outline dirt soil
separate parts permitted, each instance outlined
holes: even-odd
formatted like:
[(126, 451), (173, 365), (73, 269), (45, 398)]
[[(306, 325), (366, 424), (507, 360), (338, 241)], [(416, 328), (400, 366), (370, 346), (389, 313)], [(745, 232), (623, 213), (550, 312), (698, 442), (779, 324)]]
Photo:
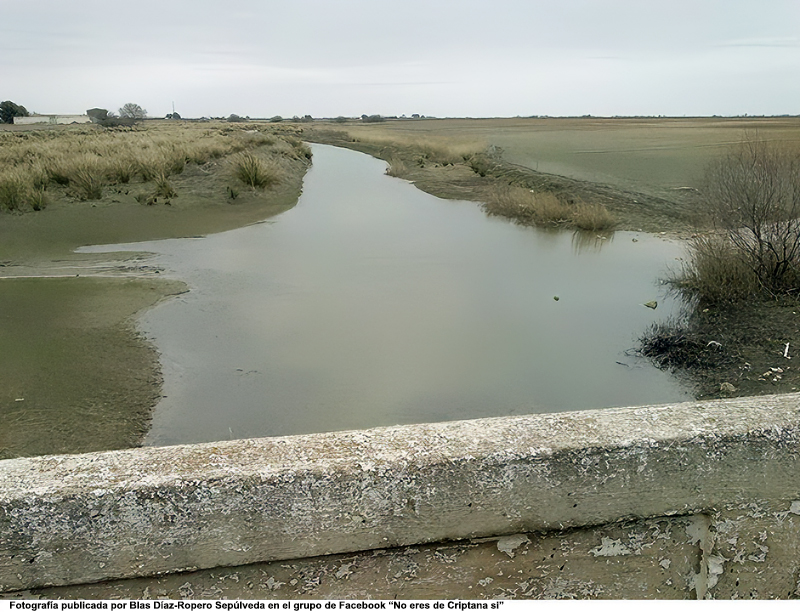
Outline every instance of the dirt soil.
[(140, 311), (169, 296), (185, 291), (184, 283), (156, 279), (139, 279), (78, 277), (57, 279), (34, 278), (3, 282), (0, 286), (0, 346), (0, 367), (3, 383), (0, 389), (0, 458), (59, 453), (72, 453), (135, 447), (148, 430), (151, 410), (160, 397), (161, 378), (156, 354), (151, 345), (136, 332), (131, 319)]
[(48, 189), (49, 205), (44, 211), (0, 214), (0, 451), (0, 459), (34, 455), (109, 450), (139, 445), (149, 428), (152, 411), (162, 394), (159, 355), (151, 343), (136, 331), (134, 322), (139, 313), (188, 288), (179, 281), (160, 278), (163, 271), (150, 264), (145, 254), (76, 254), (72, 250), (81, 246), (202, 235), (244, 226), (286, 211), (296, 203), (308, 164), (300, 160), (286, 161), (287, 175), (278, 186), (258, 192), (242, 186), (237, 199), (231, 199), (225, 188), (232, 183), (230, 161), (224, 157), (201, 166), (188, 164), (184, 172), (169, 179), (179, 196), (149, 207), (136, 201), (136, 194), (152, 191), (152, 185), (138, 182), (106, 188), (100, 201), (80, 202), (58, 188)]
[(747, 396), (797, 391), (800, 387), (800, 302), (794, 299), (785, 298), (697, 308), (684, 324), (651, 350), (655, 363), (693, 384), (697, 399), (710, 399), (722, 397)]

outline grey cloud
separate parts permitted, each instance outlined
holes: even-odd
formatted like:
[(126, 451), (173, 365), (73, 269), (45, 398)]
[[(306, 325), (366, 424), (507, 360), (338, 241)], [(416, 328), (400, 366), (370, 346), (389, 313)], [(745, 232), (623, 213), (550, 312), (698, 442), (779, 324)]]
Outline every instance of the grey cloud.
[[(756, 10), (750, 0), (674, 0), (658, 3), (635, 0), (498, 0), (490, 4), (479, 0), (402, 0), (382, 4), (369, 0), (228, 0), (224, 4), (208, 0), (139, 0), (134, 7), (104, 0), (29, 0), (0, 31), (0, 47), (10, 62), (4, 66), (2, 95), (30, 107), (56, 110), (118, 105), (133, 98), (155, 114), (168, 113), (172, 99), (183, 114), (322, 115), (413, 112), (432, 114), (660, 114), (724, 113), (731, 105), (728, 95), (749, 102), (743, 113), (796, 112), (800, 66), (796, 26), (800, 21), (800, 3), (795, 0), (772, 0)], [(768, 56), (771, 71), (752, 72)], [(744, 92), (748, 82), (757, 79), (759, 90)]]

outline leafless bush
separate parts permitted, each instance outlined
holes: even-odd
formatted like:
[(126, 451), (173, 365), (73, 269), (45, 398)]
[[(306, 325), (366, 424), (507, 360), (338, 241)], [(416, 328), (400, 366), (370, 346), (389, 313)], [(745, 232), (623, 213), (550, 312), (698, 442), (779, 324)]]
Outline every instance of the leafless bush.
[(730, 261), (744, 261), (753, 272), (758, 282), (767, 293), (776, 294), (796, 291), (800, 278), (800, 159), (797, 153), (782, 149), (757, 138), (746, 138), (723, 157), (708, 167), (701, 195), (701, 205), (708, 213), (735, 255)]

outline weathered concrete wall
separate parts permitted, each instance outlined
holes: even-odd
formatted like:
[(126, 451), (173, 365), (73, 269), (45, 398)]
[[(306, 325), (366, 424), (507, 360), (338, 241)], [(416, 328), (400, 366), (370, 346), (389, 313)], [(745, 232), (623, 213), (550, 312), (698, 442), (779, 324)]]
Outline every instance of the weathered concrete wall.
[[(627, 519), (689, 515), (704, 515), (690, 543), (696, 547), (698, 561), (684, 587), (697, 596), (792, 596), (797, 586), (800, 543), (800, 398), (798, 394), (684, 404), (478, 420), (293, 437), (0, 461), (0, 591), (267, 561), (293, 559), (436, 542), (604, 525)], [(595, 544), (624, 558), (633, 548), (601, 539)], [(661, 559), (669, 565), (689, 558), (682, 544)]]
[(214, 569), (187, 573), (13, 592), (0, 598), (131, 599), (181, 598), (214, 599), (436, 599), (669, 598), (693, 598), (702, 561), (700, 538), (707, 531), (708, 517), (703, 516), (671, 517), (545, 534), (521, 534), (468, 541), (442, 543)]
[(91, 123), (91, 118), (86, 115), (33, 115), (26, 117), (14, 117), (14, 124), (17, 125), (42, 124), (61, 124), (84, 123)]

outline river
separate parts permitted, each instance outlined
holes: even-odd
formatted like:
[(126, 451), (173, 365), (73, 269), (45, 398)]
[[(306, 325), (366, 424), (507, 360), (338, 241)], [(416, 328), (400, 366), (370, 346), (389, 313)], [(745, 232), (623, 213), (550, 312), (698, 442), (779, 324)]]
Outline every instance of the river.
[[(690, 392), (670, 375), (629, 354), (648, 325), (678, 309), (657, 281), (682, 253), (680, 244), (647, 234), (623, 232), (601, 237), (523, 228), (498, 218), (488, 218), (474, 202), (440, 200), (384, 173), (386, 163), (358, 152), (313, 144), (313, 164), (296, 207), (266, 222), (202, 238), (92, 247), (93, 251), (151, 251), (171, 275), (187, 282), (192, 291), (146, 312), (138, 324), (160, 351), (164, 376), (163, 398), (156, 409), (147, 444), (159, 445), (364, 428), (386, 425), (691, 400)], [(656, 311), (642, 304), (658, 299)]]

